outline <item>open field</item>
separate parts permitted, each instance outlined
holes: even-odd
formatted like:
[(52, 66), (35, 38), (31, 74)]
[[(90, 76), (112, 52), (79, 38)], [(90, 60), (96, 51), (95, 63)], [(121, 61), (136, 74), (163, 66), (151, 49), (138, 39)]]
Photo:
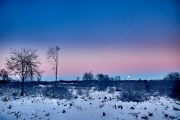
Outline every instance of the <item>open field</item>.
[[(139, 84), (140, 88), (135, 87), (136, 82), (130, 82), (128, 87), (123, 81), (118, 89), (115, 83), (107, 86), (101, 86), (94, 83), (89, 84), (89, 83), (84, 84), (76, 83), (63, 83), (59, 84), (58, 83), (56, 87), (52, 86), (55, 84), (51, 83), (25, 83), (25, 96), (22, 97), (19, 95), (20, 91), (20, 83), (11, 83), (1, 84), (0, 93), (0, 120), (16, 120), (14, 119), (22, 120), (41, 120), (57, 120), (61, 119), (66, 120), (82, 120), (86, 119), (89, 120), (94, 119), (98, 120), (102, 119), (109, 120), (118, 120), (116, 119), (125, 120), (134, 120), (138, 119), (152, 120), (171, 119), (180, 120), (180, 101), (176, 99), (169, 96), (169, 92), (165, 89), (161, 87), (152, 91), (150, 87), (149, 90), (145, 90), (141, 89), (144, 85)], [(134, 85), (134, 88), (130, 87)], [(145, 86), (148, 84), (146, 82)]]

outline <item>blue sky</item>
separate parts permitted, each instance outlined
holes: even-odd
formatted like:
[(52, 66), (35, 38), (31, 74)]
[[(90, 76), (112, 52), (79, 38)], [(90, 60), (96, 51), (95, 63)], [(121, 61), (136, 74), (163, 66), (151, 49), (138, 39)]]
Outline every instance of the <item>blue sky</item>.
[(43, 76), (44, 78), (50, 78), (54, 79), (54, 74), (51, 69), (51, 65), (47, 62), (46, 53), (49, 47), (57, 46), (61, 47), (59, 63), (59, 78), (74, 79), (78, 76), (82, 76), (83, 73), (87, 71), (93, 71), (94, 74), (101, 73), (108, 74), (111, 76), (121, 75), (125, 79), (129, 74), (132, 79), (144, 78), (163, 78), (168, 72), (175, 71), (180, 71), (180, 58), (179, 54), (180, 36), (180, 3), (176, 0), (167, 0), (163, 1), (159, 0), (153, 1), (135, 1), (133, 0), (125, 1), (49, 1), (4, 1), (0, 1), (0, 68), (4, 68), (5, 60), (9, 55), (10, 48), (20, 48), (25, 47), (37, 49), (42, 62), (42, 68), (45, 72)]

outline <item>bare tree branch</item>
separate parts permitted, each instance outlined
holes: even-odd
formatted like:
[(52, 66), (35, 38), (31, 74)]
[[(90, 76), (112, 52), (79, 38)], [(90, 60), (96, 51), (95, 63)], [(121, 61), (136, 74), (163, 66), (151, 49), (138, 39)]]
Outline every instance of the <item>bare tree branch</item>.
[(57, 46), (53, 48), (49, 47), (49, 50), (47, 52), (47, 56), (48, 62), (50, 62), (52, 64), (53, 68), (52, 69), (54, 70), (56, 78), (56, 82), (57, 81), (57, 77), (58, 67), (58, 51), (61, 49)]
[(19, 50), (15, 49), (11, 49), (10, 56), (10, 58), (7, 58), (6, 61), (7, 61), (6, 63), (6, 67), (12, 74), (19, 75), (22, 81), (22, 90), (21, 95), (25, 94), (24, 93), (24, 82), (27, 78), (31, 78), (32, 81), (34, 77), (37, 76), (43, 72), (39, 70), (39, 67), (41, 63), (40, 64), (39, 56), (36, 54), (37, 50), (28, 49), (24, 48), (23, 48)]

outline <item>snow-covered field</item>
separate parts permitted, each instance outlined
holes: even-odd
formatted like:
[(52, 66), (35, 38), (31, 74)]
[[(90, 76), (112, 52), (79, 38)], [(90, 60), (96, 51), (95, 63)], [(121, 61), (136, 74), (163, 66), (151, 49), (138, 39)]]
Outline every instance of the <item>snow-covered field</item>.
[(138, 119), (139, 120), (143, 119), (148, 120), (148, 119), (152, 120), (171, 119), (180, 120), (180, 101), (166, 97), (151, 97), (151, 99), (147, 101), (139, 103), (135, 102), (122, 102), (117, 99), (118, 92), (116, 91), (112, 94), (107, 91), (97, 92), (99, 91), (92, 91), (87, 95), (76, 95), (77, 90), (73, 90), (74, 98), (70, 100), (62, 99), (51, 99), (46, 97), (38, 96), (35, 97), (31, 96), (27, 96), (20, 98), (16, 100), (10, 100), (6, 102), (0, 100), (0, 120), (17, 120), (15, 119), (22, 120), (62, 120), (99, 120), (103, 119), (108, 120), (134, 120)]

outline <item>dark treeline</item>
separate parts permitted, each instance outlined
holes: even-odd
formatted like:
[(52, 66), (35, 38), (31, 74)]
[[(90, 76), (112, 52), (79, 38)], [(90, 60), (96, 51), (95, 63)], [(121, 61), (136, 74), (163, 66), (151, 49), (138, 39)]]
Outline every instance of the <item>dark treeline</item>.
[[(78, 90), (80, 94), (83, 94), (83, 90), (87, 94), (88, 89), (89, 90), (93, 88), (95, 92), (96, 91), (104, 91), (108, 90), (108, 92), (113, 93), (116, 91), (120, 92), (119, 98), (120, 100), (125, 101), (141, 101), (148, 100), (150, 96), (158, 97), (159, 96), (166, 96), (178, 99), (180, 99), (180, 81), (178, 80), (153, 80), (149, 81), (145, 80), (132, 80), (122, 81), (124, 80), (118, 81), (107, 81), (89, 80), (86, 80), (82, 81), (53, 81), (49, 82), (45, 81), (31, 81), (25, 82), (25, 95), (27, 96), (31, 95), (34, 96), (39, 95), (48, 97), (53, 98), (60, 98), (58, 99), (64, 98), (69, 99), (73, 96), (70, 90), (68, 89)], [(4, 94), (6, 91), (13, 90), (12, 95), (14, 95), (18, 96), (18, 92), (20, 92), (20, 82), (1, 82), (0, 86), (0, 94)]]

